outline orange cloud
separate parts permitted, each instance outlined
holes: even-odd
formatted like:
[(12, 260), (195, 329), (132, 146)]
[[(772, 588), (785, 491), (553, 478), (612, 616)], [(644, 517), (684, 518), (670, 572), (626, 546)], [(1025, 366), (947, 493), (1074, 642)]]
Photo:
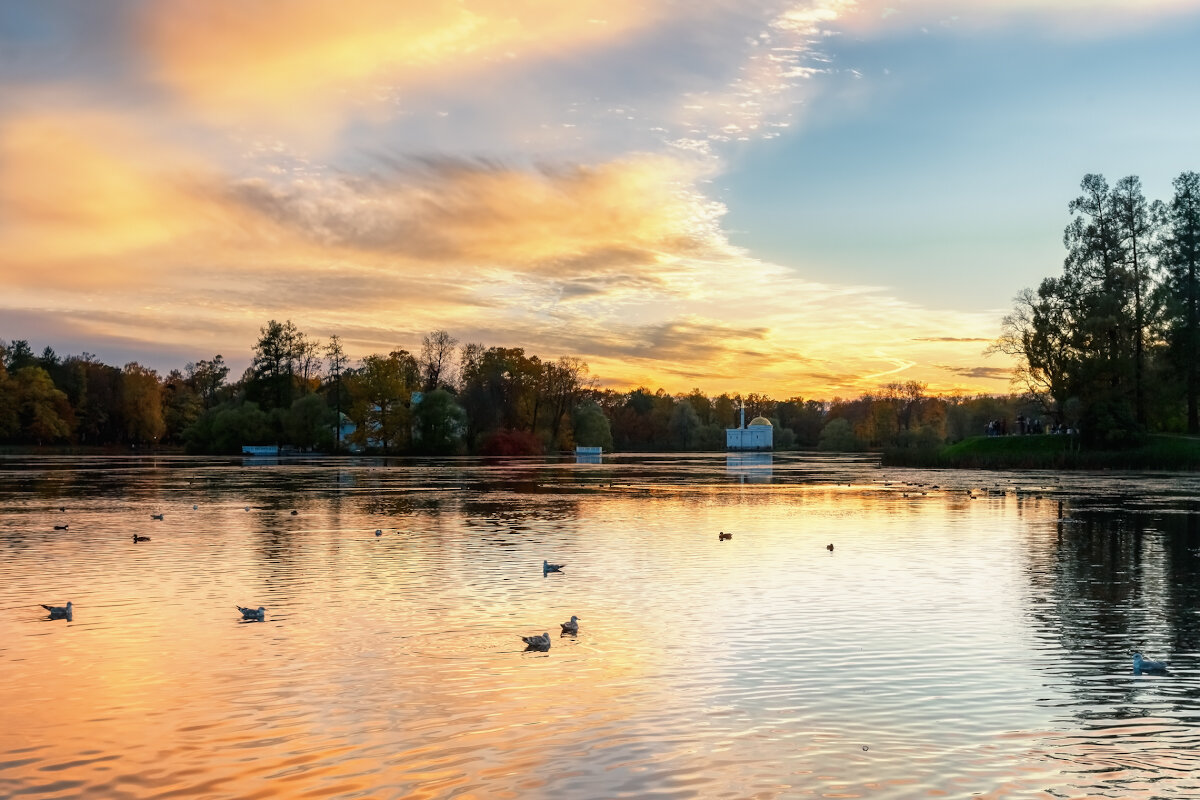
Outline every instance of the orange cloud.
[(4, 220), (0, 233), (0, 277), (11, 284), (51, 285), (60, 281), (101, 283), (118, 277), (133, 264), (108, 261), (170, 244), (176, 245), (210, 224), (204, 219), (209, 213), (196, 202), (198, 186), (205, 181), (206, 168), (175, 153), (170, 154), (110, 119), (99, 116), (30, 116), (9, 120), (0, 130), (0, 204)]
[(648, 22), (653, 7), (627, 0), (466, 0), (348, 0), (335, 4), (319, 0), (259, 0), (253, 3), (214, 4), (205, 0), (173, 0), (147, 4), (141, 31), (151, 62), (151, 77), (219, 119), (262, 118), (303, 122), (307, 129), (321, 122), (318, 115), (332, 106), (368, 104), (416, 84), (517, 59), (567, 52), (622, 36)]
[(687, 164), (673, 159), (645, 157), (562, 169), (523, 169), (490, 163), (446, 159), (407, 163), (369, 178), (343, 178), (275, 184), (262, 181), (242, 181), (232, 191), (240, 206), (315, 246), (355, 253), (365, 258), (474, 265), (565, 278), (665, 266), (672, 259), (724, 248), (718, 222), (724, 207), (705, 199), (691, 187), (696, 176)]
[[(974, 388), (1007, 389), (994, 373), (974, 371), (982, 348), (976, 340), (994, 335), (1001, 314), (957, 314), (914, 307), (873, 288), (814, 283), (781, 266), (758, 261), (728, 245), (719, 226), (724, 209), (697, 189), (706, 175), (698, 162), (649, 155), (561, 168), (527, 168), (490, 162), (447, 159), (385, 163), (368, 176), (332, 177), (320, 172), (278, 175), (274, 181), (231, 177), (141, 135), (140, 131), (108, 116), (44, 114), (10, 120), (0, 132), (0, 202), (0, 276), (8, 291), (3, 304), (49, 318), (62, 330), (76, 330), (103, 359), (103, 341), (128, 351), (138, 339), (161, 352), (192, 352), (188, 359), (248, 352), (258, 327), (268, 318), (290, 318), (312, 335), (342, 334), (361, 353), (416, 345), (422, 332), (446, 327), (461, 339), (529, 349), (547, 357), (578, 354), (608, 384), (645, 383), (673, 390), (750, 391), (816, 396), (851, 395), (894, 377), (927, 380), (933, 390), (955, 388), (966, 378)], [(22, 338), (24, 329), (0, 334)]]

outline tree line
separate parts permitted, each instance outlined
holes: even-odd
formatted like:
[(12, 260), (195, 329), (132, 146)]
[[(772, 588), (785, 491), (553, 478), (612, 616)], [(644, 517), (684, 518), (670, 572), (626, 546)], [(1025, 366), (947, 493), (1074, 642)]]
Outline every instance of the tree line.
[(826, 401), (795, 396), (778, 401), (761, 394), (708, 396), (698, 389), (678, 394), (642, 387), (627, 391), (598, 388), (585, 361), (569, 355), (550, 360), (512, 348), (460, 342), (443, 329), (425, 334), (416, 353), (401, 349), (367, 355), (352, 365), (338, 336), (318, 341), (291, 323), (272, 320), (260, 329), (249, 368), (236, 380), (221, 354), (160, 374), (133, 361), (120, 368), (104, 364), (89, 353), (61, 358), (48, 346), (38, 356), (25, 339), (0, 344), (0, 443), (17, 446), (62, 445), (133, 448), (179, 447), (195, 453), (238, 453), (243, 445), (289, 445), (301, 450), (328, 452), (352, 450), (388, 454), (452, 454), (519, 455), (572, 450), (578, 444), (625, 451), (725, 449), (725, 429), (736, 426), (743, 405), (747, 420), (760, 415), (772, 420), (776, 449), (864, 450), (869, 448), (930, 446), (982, 433), (990, 420), (1035, 414), (1037, 405), (1017, 397), (932, 397), (921, 382), (893, 383), (854, 399)]
[(1088, 174), (1081, 181), (1081, 194), (1067, 204), (1071, 219), (1064, 232), (1065, 257), (1062, 274), (1044, 279), (1036, 290), (1026, 289), (1017, 297), (1014, 311), (1003, 320), (1003, 332), (996, 348), (1019, 358), (1018, 378), (1029, 399), (1036, 402), (1043, 413), (1080, 430), (1085, 442), (1106, 446), (1132, 444), (1149, 432), (1200, 432), (1200, 174), (1185, 171), (1173, 181), (1174, 195), (1168, 200), (1147, 201), (1138, 176), (1124, 177), (1111, 187), (1102, 175)]

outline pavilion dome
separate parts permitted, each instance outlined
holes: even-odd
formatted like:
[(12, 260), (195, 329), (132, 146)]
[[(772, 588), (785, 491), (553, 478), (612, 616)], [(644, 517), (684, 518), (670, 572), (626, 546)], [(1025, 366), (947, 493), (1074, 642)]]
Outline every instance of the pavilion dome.
[(751, 426), (764, 426), (771, 427), (772, 423), (766, 418), (761, 416), (758, 416), (751, 420), (748, 425)]

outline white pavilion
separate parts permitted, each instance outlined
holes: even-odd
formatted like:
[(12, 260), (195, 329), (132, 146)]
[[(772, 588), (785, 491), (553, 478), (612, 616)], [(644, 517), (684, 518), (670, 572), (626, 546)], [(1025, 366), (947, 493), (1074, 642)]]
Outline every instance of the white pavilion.
[(727, 450), (742, 451), (769, 451), (773, 449), (773, 426), (769, 420), (761, 416), (756, 417), (747, 425), (745, 421), (745, 409), (743, 405), (740, 411), (740, 427), (736, 428), (726, 429), (726, 442)]

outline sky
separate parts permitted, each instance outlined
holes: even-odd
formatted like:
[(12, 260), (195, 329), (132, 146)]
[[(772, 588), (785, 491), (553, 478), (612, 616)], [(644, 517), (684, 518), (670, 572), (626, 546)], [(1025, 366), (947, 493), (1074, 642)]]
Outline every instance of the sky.
[(1019, 291), (1061, 271), (1067, 208), (1085, 174), (1140, 175), (1148, 197), (1168, 199), (1173, 177), (1200, 165), (1200, 0), (690, 0), (326, 0), (0, 2), (0, 338), (167, 370), (220, 353), (240, 372), (265, 322), (289, 319), (311, 337), (340, 336), (351, 357), (419, 347), (422, 334), (444, 328), (460, 341), (584, 359), (601, 385), (827, 398), (857, 396), (887, 382), (917, 380), (936, 393), (1008, 392), (1011, 361), (985, 352)]

